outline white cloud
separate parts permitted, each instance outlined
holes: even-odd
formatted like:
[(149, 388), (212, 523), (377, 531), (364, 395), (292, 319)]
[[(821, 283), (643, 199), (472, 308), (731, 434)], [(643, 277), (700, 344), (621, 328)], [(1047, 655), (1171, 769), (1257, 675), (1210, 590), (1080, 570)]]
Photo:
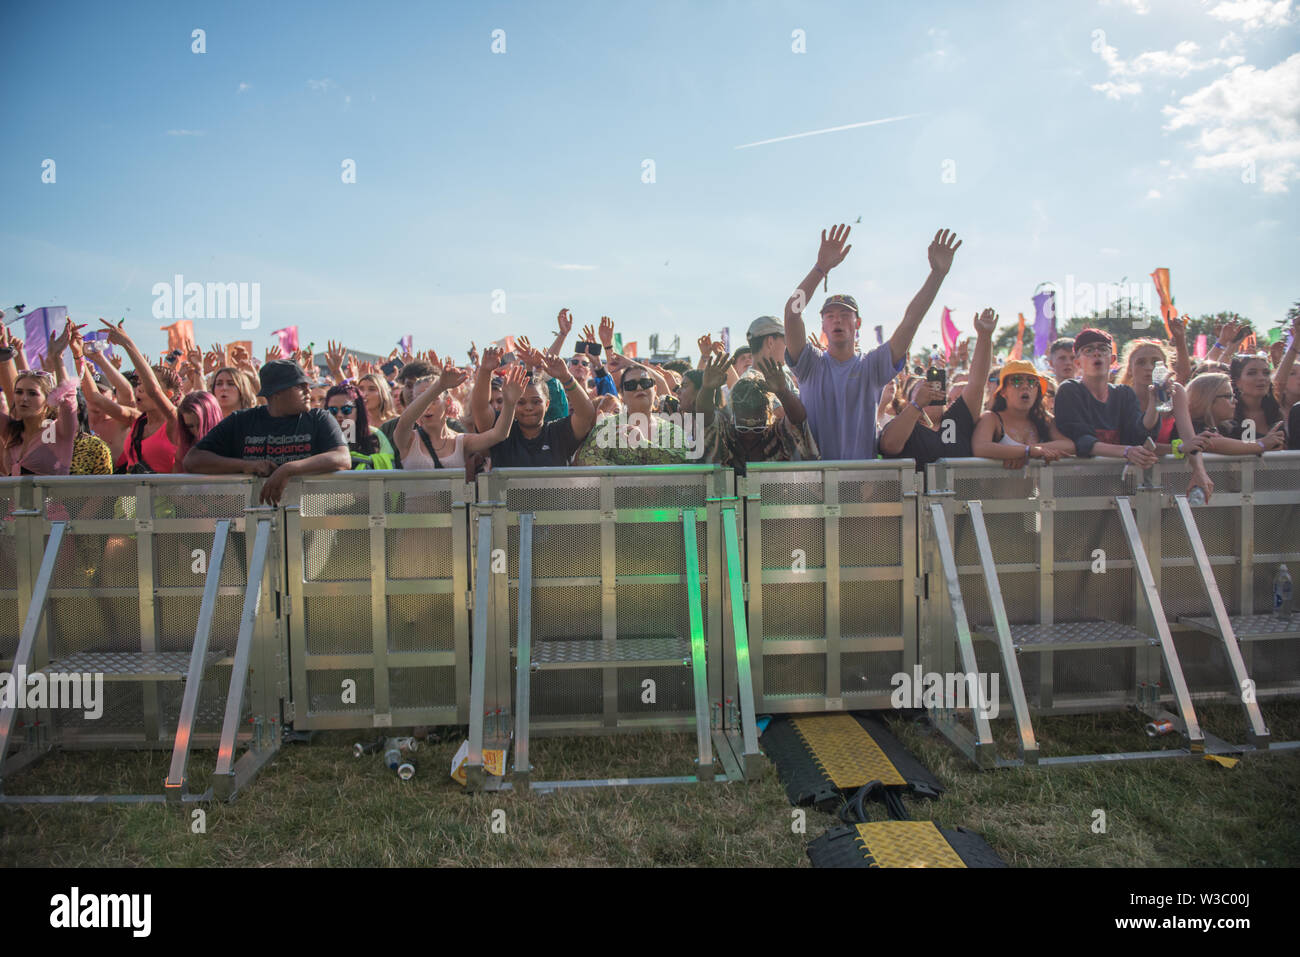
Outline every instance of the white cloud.
[(1287, 182), (1296, 179), (1300, 157), (1300, 52), (1266, 70), (1244, 65), (1179, 100), (1178, 105), (1167, 105), (1162, 110), (1169, 119), (1165, 130), (1193, 129), (1198, 134), (1189, 147), (1198, 153), (1193, 165), (1199, 169), (1245, 169), (1249, 163), (1257, 166), (1260, 185), (1267, 192), (1287, 192)]
[(240, 82), (238, 88), (238, 92), (242, 93), (250, 89), (251, 89), (251, 84), (244, 82)]
[(1093, 84), (1092, 89), (1104, 93), (1109, 99), (1119, 100), (1126, 95), (1133, 95), (1141, 92), (1142, 87), (1139, 82), (1131, 81), (1114, 82), (1108, 81), (1100, 84)]
[(1224, 0), (1206, 12), (1211, 16), (1219, 20), (1241, 26), (1243, 30), (1250, 31), (1264, 27), (1275, 28), (1289, 25), (1292, 21), (1291, 12), (1291, 0)]
[(596, 270), (598, 267), (594, 265), (572, 264), (556, 264), (553, 268), (566, 271), (587, 271)]
[(335, 86), (331, 79), (326, 78), (322, 80), (317, 80), (309, 79), (306, 84), (313, 90), (319, 92), (326, 92)]
[(1148, 191), (1147, 198), (1150, 199), (1157, 199), (1161, 197), (1161, 194), (1158, 190), (1152, 189)]
[(205, 132), (200, 130), (177, 129), (167, 130), (167, 135), (172, 136), (200, 136), (205, 135)]
[(1148, 13), (1150, 9), (1148, 0), (1102, 0), (1103, 5), (1111, 5), (1116, 2), (1133, 10), (1134, 14), (1143, 15)]

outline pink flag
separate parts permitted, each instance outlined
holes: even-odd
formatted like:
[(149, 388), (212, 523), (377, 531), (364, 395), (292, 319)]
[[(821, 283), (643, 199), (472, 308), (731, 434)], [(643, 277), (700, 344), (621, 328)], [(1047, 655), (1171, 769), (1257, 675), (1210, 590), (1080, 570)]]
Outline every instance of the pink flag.
[(272, 334), (278, 337), (280, 350), (284, 356), (289, 357), (300, 348), (299, 344), (298, 327), (295, 325), (278, 330), (274, 330)]
[(959, 331), (953, 322), (951, 316), (951, 310), (946, 306), (943, 311), (942, 320), (942, 334), (944, 347), (945, 361), (948, 359), (955, 347), (959, 335)]
[(1195, 347), (1195, 358), (1202, 361), (1206, 356), (1208, 352), (1208, 340), (1206, 334), (1201, 334), (1197, 336)]
[(514, 353), (517, 349), (517, 345), (513, 336), (506, 336), (501, 339), (496, 340), (490, 344), (497, 347), (506, 353)]

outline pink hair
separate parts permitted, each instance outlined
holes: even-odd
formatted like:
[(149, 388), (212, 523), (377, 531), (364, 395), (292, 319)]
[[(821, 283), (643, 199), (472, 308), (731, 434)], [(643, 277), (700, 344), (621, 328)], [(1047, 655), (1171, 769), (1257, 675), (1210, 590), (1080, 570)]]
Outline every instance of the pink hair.
[[(216, 398), (211, 392), (198, 391), (187, 394), (181, 401), (177, 413), (178, 438), (175, 467), (175, 472), (183, 472), (183, 461), (189, 450), (209, 431), (222, 420), (223, 414)], [(185, 424), (183, 416), (185, 412), (193, 412), (198, 420), (197, 434), (192, 434)]]

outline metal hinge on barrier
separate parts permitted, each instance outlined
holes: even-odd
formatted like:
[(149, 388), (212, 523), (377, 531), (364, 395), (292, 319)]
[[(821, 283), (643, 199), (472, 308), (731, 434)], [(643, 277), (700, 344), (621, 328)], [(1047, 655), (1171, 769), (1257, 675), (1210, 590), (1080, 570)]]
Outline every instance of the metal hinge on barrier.
[(466, 609), (471, 611), (474, 610), (474, 593), (472, 589), (466, 591), (465, 595)]

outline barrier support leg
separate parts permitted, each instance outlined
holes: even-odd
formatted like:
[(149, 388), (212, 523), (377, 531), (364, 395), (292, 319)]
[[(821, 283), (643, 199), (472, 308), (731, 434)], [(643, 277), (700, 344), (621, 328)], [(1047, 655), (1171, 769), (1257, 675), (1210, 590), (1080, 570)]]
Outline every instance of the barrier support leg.
[(726, 574), (729, 587), (738, 684), (739, 713), (741, 721), (741, 741), (735, 742), (735, 730), (728, 730), (728, 737), (740, 762), (743, 775), (747, 780), (757, 776), (762, 770), (762, 755), (758, 747), (753, 687), (742, 580), (743, 574), (739, 551), (736, 512), (734, 508), (724, 508), (721, 513), (726, 553)]
[(469, 745), (466, 770), (468, 791), (480, 791), (484, 789), (485, 777), (483, 766), (484, 715), (488, 667), (487, 656), (487, 638), (490, 603), (489, 597), (491, 578), (490, 568), (492, 520), (490, 515), (479, 515), (478, 528), (473, 633), (471, 666), (469, 725)]
[[(278, 750), (278, 741), (273, 740), (271, 747), (262, 749), (259, 735), (254, 740), (255, 746), (242, 757), (236, 767), (234, 756), (247, 682), (255, 627), (263, 588), (272, 521), (269, 517), (259, 517), (256, 524), (256, 536), (249, 567), (249, 573), (227, 698), (216, 767), (213, 776), (213, 794), (219, 800), (231, 800), (238, 792)], [(265, 511), (259, 508), (245, 510), (250, 516)]]
[(1130, 499), (1124, 495), (1115, 499), (1120, 515), (1122, 527), (1138, 572), (1142, 590), (1153, 620), (1166, 668), (1175, 697), (1184, 733), (1193, 752), (1203, 752), (1206, 743), (1192, 704), (1186, 682), (1156, 587), (1150, 565), (1139, 532)]
[(169, 773), (164, 783), (164, 794), (169, 802), (180, 802), (186, 787), (186, 773), (193, 731), (207, 659), (218, 588), (231, 522), (227, 519), (218, 521), (213, 539), (193, 647), (175, 735), (172, 758)]
[(712, 781), (714, 777), (712, 745), (708, 707), (708, 690), (705, 639), (701, 601), (696, 522), (696, 515), (694, 509), (687, 509), (682, 512), (687, 580), (687, 600), (691, 638), (691, 658), (698, 751), (696, 778), (701, 781)]
[[(930, 504), (931, 516), (953, 616), (961, 667), (968, 674), (977, 674), (977, 665), (958, 578), (956, 561), (947, 529), (943, 505), (936, 502)], [(948, 708), (940, 711), (936, 725), (951, 741), (981, 768), (993, 768), (996, 764), (996, 756), (988, 721), (978, 703), (971, 711), (975, 727), (974, 735), (957, 723)]]
[(531, 648), (531, 612), (533, 513), (523, 513), (519, 517), (518, 602), (518, 624), (516, 648), (516, 733), (512, 782), (515, 787), (527, 788), (532, 769), (529, 759), (529, 732), (532, 659)]
[(980, 501), (968, 501), (967, 506), (975, 536), (987, 592), (992, 610), (1000, 656), (1020, 740), (1019, 748), (1022, 760), (1029, 765), (1037, 763), (1039, 754), (1014, 646), (1011, 638), (1007, 615)]
[(1269, 748), (1270, 734), (1265, 724), (1254, 694), (1246, 694), (1246, 689), (1253, 688), (1236, 638), (1188, 500), (1184, 495), (1175, 496), (1175, 501), (1192, 548), (1193, 556), (1202, 579), (1233, 676), (1235, 686), (1239, 691), (1248, 726), (1247, 734), (1249, 743), (1260, 749)]
[[(67, 526), (65, 522), (53, 522), (50, 532), (12, 665), (15, 676), (20, 668), (25, 670), (30, 667), (36, 636), (46, 609), (49, 588), (57, 557)], [(17, 713), (17, 706), (0, 708), (0, 793), (3, 792), (4, 772), (9, 743)]]

